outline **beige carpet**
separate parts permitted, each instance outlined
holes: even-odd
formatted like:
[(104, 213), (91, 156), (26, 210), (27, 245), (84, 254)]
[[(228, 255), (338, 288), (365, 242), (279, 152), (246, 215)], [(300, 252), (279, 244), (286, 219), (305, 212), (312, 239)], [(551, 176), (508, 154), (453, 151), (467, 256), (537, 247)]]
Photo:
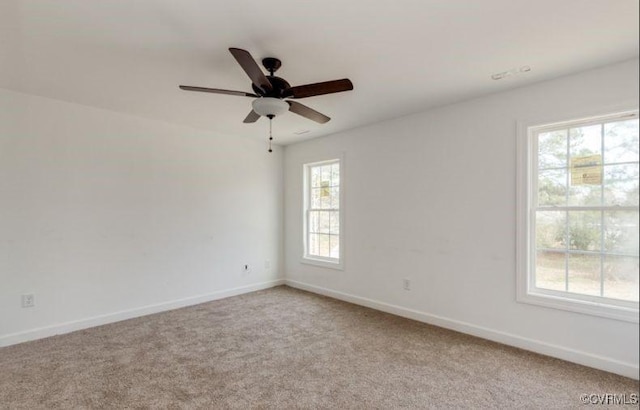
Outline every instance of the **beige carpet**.
[(581, 407), (580, 395), (589, 393), (638, 394), (638, 382), (621, 377), (323, 297), (285, 287), (267, 290), (0, 349), (0, 408), (340, 408), (556, 408)]

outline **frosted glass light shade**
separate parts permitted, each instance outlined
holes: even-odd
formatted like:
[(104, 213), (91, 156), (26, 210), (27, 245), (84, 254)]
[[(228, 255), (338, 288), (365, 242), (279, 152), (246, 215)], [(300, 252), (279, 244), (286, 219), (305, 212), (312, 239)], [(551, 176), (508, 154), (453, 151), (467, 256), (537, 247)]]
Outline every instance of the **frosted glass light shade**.
[(262, 116), (267, 116), (271, 115), (276, 116), (284, 113), (289, 110), (289, 104), (284, 101), (277, 98), (266, 97), (256, 99), (252, 102), (253, 110), (258, 114)]

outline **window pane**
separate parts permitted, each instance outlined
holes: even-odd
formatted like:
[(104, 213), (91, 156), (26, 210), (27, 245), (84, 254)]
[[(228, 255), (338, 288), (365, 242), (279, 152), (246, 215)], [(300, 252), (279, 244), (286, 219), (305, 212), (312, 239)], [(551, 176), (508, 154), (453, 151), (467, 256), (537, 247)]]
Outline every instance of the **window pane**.
[(536, 228), (536, 249), (566, 249), (566, 211), (537, 211), (535, 224)]
[(319, 250), (318, 255), (321, 256), (326, 257), (330, 257), (330, 235), (324, 234), (320, 234), (319, 236), (318, 234), (319, 242)]
[(330, 223), (329, 212), (319, 212), (319, 225), (318, 232), (323, 233), (330, 233)]
[(331, 182), (331, 165), (326, 165), (321, 167), (322, 171), (321, 178), (321, 183), (323, 187), (329, 187), (332, 185)]
[(638, 118), (633, 120), (621, 121), (605, 124), (605, 146), (604, 159), (606, 164), (625, 162), (637, 162), (639, 155)]
[(552, 168), (567, 168), (567, 130), (561, 130), (538, 134), (538, 165), (539, 169)]
[(310, 233), (318, 233), (319, 225), (319, 217), (318, 212), (314, 211), (310, 211), (309, 214), (309, 224), (308, 228)]
[(320, 209), (331, 209), (331, 188), (321, 188), (320, 199)]
[(340, 207), (339, 192), (339, 188), (331, 188), (331, 205), (330, 205), (332, 209), (339, 209)]
[(566, 290), (565, 272), (566, 266), (565, 262), (566, 254), (561, 252), (538, 251), (536, 255), (535, 278), (535, 286), (539, 288), (562, 291)]
[(339, 163), (335, 163), (333, 164), (332, 165), (332, 178), (332, 183), (335, 187), (340, 185), (340, 165)]
[(340, 243), (339, 236), (335, 235), (331, 235), (330, 240), (330, 257), (335, 258), (339, 258), (340, 256)]
[(538, 206), (566, 205), (567, 197), (566, 199), (567, 169), (562, 169), (560, 170), (552, 170), (540, 171), (538, 175)]
[(602, 184), (596, 185), (571, 185), (569, 192), (569, 206), (600, 206), (602, 202)]
[(594, 251), (601, 251), (601, 211), (573, 211), (569, 213), (569, 248), (573, 250)]
[(602, 125), (598, 124), (583, 127), (571, 128), (569, 132), (570, 148), (570, 154), (571, 158), (588, 156), (596, 154), (602, 154), (601, 150), (602, 146), (602, 138), (601, 134), (602, 130)]
[(568, 289), (571, 292), (580, 294), (600, 296), (601, 283), (600, 280), (600, 255), (569, 254)]
[(639, 168), (638, 164), (625, 164), (623, 165), (609, 165), (604, 167), (604, 187), (605, 205), (638, 206), (639, 178)]
[(319, 242), (318, 235), (316, 234), (310, 234), (309, 237), (309, 246), (308, 253), (311, 255), (316, 255), (317, 257), (319, 250)]
[(311, 191), (311, 203), (310, 205), (312, 209), (320, 209), (321, 207), (321, 196), (320, 198), (322, 188), (312, 188)]
[(605, 277), (604, 286), (604, 297), (639, 302), (639, 261), (638, 257), (626, 257), (606, 255), (604, 263), (604, 273)]
[(607, 252), (634, 255), (639, 255), (639, 229), (638, 212), (632, 211), (606, 211), (604, 215), (605, 233), (604, 231), (605, 241), (605, 248)]
[(570, 158), (569, 163), (571, 170), (570, 181), (569, 204), (573, 206), (590, 205), (601, 205), (602, 162), (601, 153), (602, 138), (601, 134), (602, 128), (602, 124), (588, 126), (571, 128), (569, 132), (570, 150)]
[(320, 187), (321, 185), (321, 167), (315, 166), (311, 168), (311, 187)]
[(335, 235), (339, 235), (340, 230), (339, 211), (333, 211), (331, 212), (330, 213), (330, 233)]

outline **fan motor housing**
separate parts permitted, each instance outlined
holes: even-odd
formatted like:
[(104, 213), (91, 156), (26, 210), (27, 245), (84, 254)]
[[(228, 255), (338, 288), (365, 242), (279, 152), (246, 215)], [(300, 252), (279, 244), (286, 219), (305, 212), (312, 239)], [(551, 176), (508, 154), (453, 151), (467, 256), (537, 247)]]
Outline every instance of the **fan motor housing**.
[(272, 86), (272, 90), (266, 93), (256, 86), (257, 85), (252, 84), (252, 88), (256, 94), (267, 97), (283, 98), (286, 97), (285, 91), (290, 88), (290, 84), (285, 80), (279, 77), (270, 75), (266, 77), (270, 82)]

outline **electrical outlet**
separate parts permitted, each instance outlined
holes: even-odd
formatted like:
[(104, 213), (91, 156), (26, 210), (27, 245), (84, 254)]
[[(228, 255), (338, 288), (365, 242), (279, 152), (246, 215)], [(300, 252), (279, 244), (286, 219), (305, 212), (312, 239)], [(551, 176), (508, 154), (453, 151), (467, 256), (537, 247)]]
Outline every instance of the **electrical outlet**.
[(403, 289), (407, 291), (409, 291), (411, 288), (411, 280), (407, 278), (404, 278), (403, 281)]
[(34, 307), (35, 305), (35, 298), (34, 294), (23, 294), (22, 297), (22, 307), (25, 308)]

